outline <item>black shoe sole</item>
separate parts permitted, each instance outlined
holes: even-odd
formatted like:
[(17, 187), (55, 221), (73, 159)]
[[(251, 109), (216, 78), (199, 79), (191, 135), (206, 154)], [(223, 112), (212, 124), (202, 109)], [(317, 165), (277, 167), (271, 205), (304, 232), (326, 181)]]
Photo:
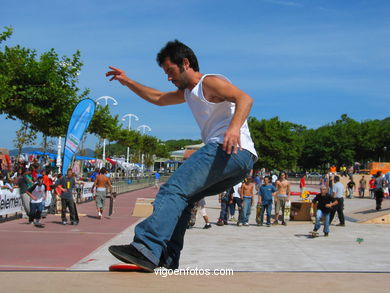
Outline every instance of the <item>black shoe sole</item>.
[(152, 273), (157, 266), (153, 265), (155, 267), (151, 268), (150, 264), (152, 263), (140, 259), (129, 254), (126, 254), (120, 251), (115, 250), (115, 246), (110, 246), (108, 250), (109, 250), (110, 253), (118, 259), (126, 263), (134, 264), (144, 269), (145, 271), (150, 272)]

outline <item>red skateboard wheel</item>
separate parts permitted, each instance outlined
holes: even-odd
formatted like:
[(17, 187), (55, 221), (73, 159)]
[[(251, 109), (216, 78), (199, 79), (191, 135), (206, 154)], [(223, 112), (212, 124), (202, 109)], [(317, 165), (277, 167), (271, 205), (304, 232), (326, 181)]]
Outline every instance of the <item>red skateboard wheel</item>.
[(141, 267), (138, 266), (134, 264), (118, 263), (119, 264), (114, 264), (109, 267), (109, 271), (123, 271), (121, 272), (128, 271), (141, 272), (145, 272), (146, 270)]

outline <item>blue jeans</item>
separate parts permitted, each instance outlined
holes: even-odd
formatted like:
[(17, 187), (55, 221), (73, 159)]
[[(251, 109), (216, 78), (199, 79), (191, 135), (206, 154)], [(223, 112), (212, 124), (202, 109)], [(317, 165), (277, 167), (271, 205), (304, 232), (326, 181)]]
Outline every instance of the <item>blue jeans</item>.
[(262, 205), (260, 215), (260, 219), (259, 223), (262, 224), (263, 224), (264, 214), (266, 210), (267, 212), (267, 220), (266, 224), (269, 225), (270, 223), (272, 208), (272, 200), (270, 203), (264, 204)]
[(29, 218), (29, 222), (33, 222), (33, 220), (39, 220), (41, 219), (41, 215), (44, 207), (44, 202), (34, 203), (30, 202), (30, 209)]
[(249, 221), (250, 216), (251, 212), (252, 202), (252, 198), (246, 197), (244, 197), (243, 202), (244, 200), (243, 214), (242, 219), (242, 223), (248, 223)]
[(315, 225), (314, 230), (318, 231), (319, 230), (321, 226), (321, 222), (320, 222), (322, 217), (324, 216), (324, 233), (329, 233), (330, 219), (330, 212), (326, 213), (325, 214), (322, 210), (318, 209), (316, 215), (316, 221)]
[(204, 197), (218, 194), (239, 183), (248, 175), (253, 166), (255, 157), (247, 150), (240, 151), (236, 154), (233, 153), (229, 155), (222, 150), (222, 146), (216, 143), (208, 143), (192, 155), (170, 178), (167, 183), (161, 186), (154, 202), (153, 214), (136, 226), (134, 239), (131, 244), (141, 253), (156, 265), (162, 265), (172, 268), (177, 268), (179, 263), (180, 253), (183, 247), (184, 236), (191, 213), (191, 209), (194, 203)]
[(222, 199), (221, 202), (221, 210), (219, 220), (225, 222), (223, 223), (227, 223), (228, 219), (228, 209), (229, 203), (228, 205), (229, 199)]

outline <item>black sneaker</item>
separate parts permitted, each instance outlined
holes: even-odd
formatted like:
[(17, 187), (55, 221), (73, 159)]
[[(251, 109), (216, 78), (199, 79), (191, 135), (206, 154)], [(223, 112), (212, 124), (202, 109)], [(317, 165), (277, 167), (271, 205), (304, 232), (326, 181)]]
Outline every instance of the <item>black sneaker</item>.
[(62, 221), (63, 226), (64, 225), (67, 225), (67, 221)]
[(206, 225), (202, 228), (204, 229), (208, 229), (212, 227), (210, 223), (209, 223), (205, 224)]
[(77, 221), (73, 221), (72, 223), (71, 221), (71, 225), (78, 225), (78, 222)]
[(344, 227), (345, 227), (345, 224), (340, 224), (342, 223), (338, 224), (335, 226)]
[(324, 235), (324, 237), (328, 237), (329, 235), (330, 234), (325, 232)]
[(224, 226), (224, 222), (222, 220), (218, 220), (216, 224), (218, 226)]
[(120, 260), (126, 263), (129, 263), (134, 264), (141, 267), (147, 271), (150, 272), (154, 272), (154, 270), (157, 266), (148, 259), (133, 246), (131, 245), (114, 245), (109, 247), (109, 252), (114, 256)]

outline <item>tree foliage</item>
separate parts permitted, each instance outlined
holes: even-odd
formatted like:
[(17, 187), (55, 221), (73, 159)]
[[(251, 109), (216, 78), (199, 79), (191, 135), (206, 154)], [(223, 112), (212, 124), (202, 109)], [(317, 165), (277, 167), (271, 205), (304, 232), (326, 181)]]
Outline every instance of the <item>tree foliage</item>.
[[(12, 29), (6, 27), (4, 32), (0, 33), (0, 114), (5, 114), (8, 119), (21, 119), (23, 132), (28, 134), (26, 127), (29, 126), (31, 133), (40, 131), (45, 138), (56, 136), (64, 136), (72, 113), (78, 102), (88, 96), (90, 90), (86, 89), (81, 91), (78, 87), (78, 77), (82, 68), (81, 55), (80, 51), (76, 51), (71, 57), (64, 56), (60, 57), (53, 48), (39, 55), (35, 50), (18, 46), (10, 47), (6, 46), (2, 47), (2, 43), (12, 36)], [(98, 105), (87, 132), (118, 143), (125, 147), (129, 146), (133, 149), (142, 150), (149, 158), (154, 154), (166, 154), (166, 149), (160, 147), (158, 139), (150, 136), (142, 136), (138, 132), (121, 129), (118, 116), (112, 116), (109, 111), (108, 106), (102, 107)], [(24, 144), (28, 144), (27, 140)]]
[[(38, 56), (36, 51), (18, 45), (13, 47), (4, 46), (4, 50), (0, 51), (0, 114), (6, 114), (7, 118), (14, 119), (18, 118), (28, 124), (33, 130), (41, 132), (45, 135), (50, 136), (57, 136), (65, 134), (67, 125), (71, 114), (78, 101), (87, 96), (89, 91), (85, 90), (79, 93), (79, 88), (77, 87), (78, 75), (81, 69), (80, 52), (78, 51), (70, 58), (65, 56), (61, 57), (52, 49)], [(7, 39), (12, 33), (12, 29), (6, 28), (5, 32), (1, 34), (0, 39), (1, 42)]]
[(296, 167), (296, 164), (302, 150), (303, 144), (302, 134), (305, 128), (304, 126), (288, 122), (279, 121), (278, 116), (268, 120), (264, 119), (260, 121), (253, 117), (252, 116), (248, 121), (255, 147), (258, 153), (259, 159), (255, 167), (264, 167), (268, 169), (277, 169), (281, 170), (286, 169), (292, 169)]
[(16, 131), (16, 137), (13, 142), (18, 151), (18, 157), (19, 157), (21, 153), (24, 146), (32, 144), (36, 139), (37, 137), (37, 133), (28, 126), (29, 125), (25, 123), (24, 122), (18, 131)]

